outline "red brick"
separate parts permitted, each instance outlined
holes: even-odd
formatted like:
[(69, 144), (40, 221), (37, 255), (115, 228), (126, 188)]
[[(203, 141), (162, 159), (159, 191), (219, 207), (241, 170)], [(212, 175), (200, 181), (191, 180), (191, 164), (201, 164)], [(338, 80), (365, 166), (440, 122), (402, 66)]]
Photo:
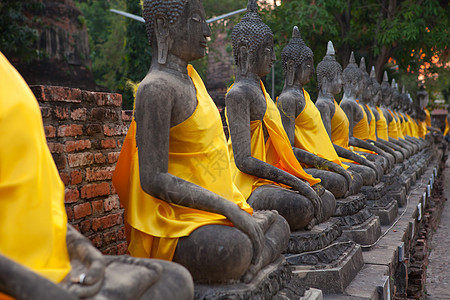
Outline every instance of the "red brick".
[(86, 180), (90, 182), (95, 181), (112, 179), (112, 177), (115, 167), (106, 167), (100, 168), (96, 167), (98, 168), (87, 168), (86, 171)]
[(44, 126), (45, 134), (47, 138), (52, 138), (56, 136), (56, 128), (54, 126), (48, 125), (49, 126)]
[(84, 185), (81, 189), (81, 197), (84, 199), (88, 199), (100, 196), (109, 195), (110, 193), (110, 187), (108, 183), (106, 182), (102, 182), (104, 183)]
[(95, 218), (97, 219), (93, 219), (92, 222), (92, 230), (96, 232), (97, 231), (100, 229), (101, 229), (101, 222), (99, 218)]
[(96, 92), (98, 93), (95, 93), (96, 102), (98, 106), (106, 106), (104, 105), (120, 107), (122, 104), (122, 96), (119, 94), (106, 93), (102, 93)]
[(52, 116), (51, 115), (52, 109), (49, 107), (40, 107), (41, 111), (41, 114), (43, 118), (47, 118)]
[(68, 102), (79, 103), (81, 102), (81, 90), (76, 88), (59, 87), (55, 86), (46, 86), (44, 87), (45, 99), (47, 101)]
[(78, 231), (80, 231), (79, 226), (78, 224), (74, 224), (72, 225), (74, 228), (75, 229)]
[(114, 185), (112, 183), (111, 188), (111, 195), (116, 194), (116, 190)]
[(92, 153), (88, 152), (84, 152), (82, 153), (72, 154), (68, 154), (68, 162), (70, 167), (76, 167), (88, 165), (92, 164), (94, 161), (94, 156)]
[(91, 204), (89, 203), (82, 203), (84, 204), (75, 205), (74, 208), (74, 215), (75, 219), (79, 219), (85, 217), (92, 214)]
[(117, 235), (115, 231), (111, 231), (103, 234), (103, 243), (107, 245), (113, 243), (117, 241)]
[(102, 245), (102, 236), (99, 232), (98, 234), (96, 234), (90, 237), (89, 238), (94, 246), (97, 248), (100, 248)]
[(118, 249), (117, 255), (123, 255), (127, 254), (128, 247), (127, 243), (121, 243), (117, 245), (117, 249)]
[(113, 139), (104, 139), (106, 140), (101, 140), (101, 146), (103, 149), (107, 149), (116, 148), (117, 145), (115, 140)]
[(123, 226), (122, 229), (121, 227), (118, 231), (117, 229), (117, 236), (118, 240), (124, 240), (126, 238), (125, 234), (125, 230)]
[(116, 112), (114, 110), (103, 108), (93, 108), (91, 111), (90, 119), (93, 121), (102, 121), (100, 122), (109, 121), (118, 121), (118, 117)]
[(117, 255), (117, 246), (113, 245), (115, 246), (111, 246), (103, 250), (102, 253), (104, 255)]
[(71, 180), (71, 184), (74, 185), (78, 184), (82, 182), (82, 174), (80, 170), (75, 170), (70, 173)]
[(118, 209), (119, 205), (118, 195), (113, 195), (104, 200), (104, 208), (106, 212), (110, 211), (114, 209)]
[(69, 207), (67, 207), (65, 208), (67, 216), (69, 222), (73, 221), (73, 217), (74, 217), (73, 213), (73, 209)]
[(82, 90), (82, 100), (85, 102), (95, 103), (95, 96), (94, 98), (95, 92), (88, 91), (84, 90)]
[(59, 137), (76, 136), (81, 136), (83, 133), (83, 126), (81, 125), (72, 124), (70, 125), (63, 125), (58, 128), (58, 135)]
[(81, 121), (85, 121), (87, 117), (87, 109), (85, 108), (80, 108), (73, 110), (71, 113), (71, 118), (72, 120)]
[(70, 177), (69, 177), (68, 173), (63, 172), (59, 174), (61, 179), (64, 184), (65, 185), (69, 185), (70, 181)]
[(42, 102), (47, 101), (47, 100), (45, 96), (44, 90), (44, 86), (40, 85), (36, 85), (34, 86), (30, 86), (30, 88), (34, 94), (37, 100)]
[(108, 153), (108, 162), (112, 164), (112, 163), (116, 163), (120, 154), (120, 152), (112, 152)]
[(65, 146), (66, 152), (71, 152), (83, 150), (92, 148), (91, 147), (91, 141), (89, 140), (77, 140), (73, 141), (67, 141), (65, 142)]
[(59, 120), (66, 120), (68, 117), (68, 108), (66, 107), (62, 107), (58, 106), (53, 109), (55, 117)]
[(80, 229), (82, 233), (85, 233), (89, 231), (91, 226), (89, 220), (85, 220), (80, 223)]
[(127, 133), (128, 129), (128, 127), (124, 125), (103, 125), (103, 131), (106, 137), (107, 136), (119, 136), (124, 135)]
[(85, 130), (85, 134), (89, 136), (93, 136), (97, 134), (102, 134), (102, 125), (98, 124), (89, 124), (91, 125), (87, 125)]
[(102, 164), (106, 162), (106, 160), (105, 156), (101, 153), (95, 153), (95, 163)]
[(117, 214), (113, 214), (102, 217), (100, 219), (101, 224), (103, 229), (106, 229), (112, 227), (116, 225), (120, 225), (122, 222), (122, 217), (121, 213), (115, 213)]
[(49, 142), (48, 145), (49, 149), (51, 153), (62, 153), (64, 152), (64, 148), (63, 144), (59, 143), (53, 143)]
[(95, 201), (92, 201), (93, 212), (94, 214), (98, 213), (102, 213), (103, 211), (103, 200), (99, 200)]
[(66, 158), (64, 154), (62, 153), (53, 153), (52, 156), (54, 161), (56, 165), (58, 170), (64, 169), (66, 165)]
[(133, 114), (133, 110), (122, 110), (122, 121), (129, 122), (133, 121), (132, 120)]
[(79, 193), (78, 189), (71, 189), (67, 188), (65, 191), (65, 203), (74, 203), (78, 201), (79, 199)]

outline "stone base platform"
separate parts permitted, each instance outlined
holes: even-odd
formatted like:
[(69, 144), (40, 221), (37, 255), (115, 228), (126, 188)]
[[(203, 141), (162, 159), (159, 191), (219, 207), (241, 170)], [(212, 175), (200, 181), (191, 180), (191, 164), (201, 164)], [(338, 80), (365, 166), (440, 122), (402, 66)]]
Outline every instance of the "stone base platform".
[[(360, 271), (364, 264), (362, 255), (361, 246), (351, 241), (336, 242), (325, 249), (308, 253), (292, 255), (287, 255), (286, 259), (291, 265), (294, 278), (298, 277), (298, 282), (307, 287), (320, 288), (325, 294), (336, 293), (343, 293), (348, 285), (353, 279), (356, 274)], [(314, 261), (316, 264), (305, 264), (309, 261)]]
[[(394, 199), (389, 200), (386, 204), (376, 203), (378, 204), (373, 204), (369, 203), (370, 206), (369, 209), (372, 213), (380, 218), (381, 225), (388, 225), (392, 224), (395, 220), (398, 214), (398, 210), (397, 201)], [(389, 199), (386, 195), (384, 199)], [(385, 202), (387, 201), (383, 201), (381, 202)]]
[[(219, 284), (195, 284), (194, 299), (202, 300), (219, 299), (271, 299), (276, 299), (277, 295), (283, 288), (287, 287), (292, 277), (291, 268), (282, 255), (279, 259), (262, 269), (254, 279), (248, 284), (241, 282), (234, 282)], [(302, 289), (298, 288), (294, 291), (296, 299), (298, 299), (303, 296), (307, 287)], [(305, 298), (308, 299), (319, 299), (317, 298)], [(279, 299), (283, 299), (281, 296)]]
[(388, 193), (387, 191), (388, 197), (389, 197), (397, 201), (397, 206), (399, 207), (403, 207), (405, 206), (407, 201), (406, 194), (406, 189), (404, 186), (396, 185), (398, 186), (393, 185), (392, 186), (388, 188)]
[(364, 209), (370, 213), (370, 216), (362, 223), (357, 225), (349, 226), (342, 226), (342, 237), (347, 238), (361, 245), (370, 245), (377, 241), (381, 234), (380, 220), (378, 216), (376, 216), (372, 213), (371, 213), (366, 209)]
[(322, 249), (329, 245), (339, 237), (341, 236), (342, 232), (341, 225), (339, 220), (335, 218), (330, 218), (328, 221), (315, 226), (309, 231), (297, 231), (291, 233), (287, 249), (286, 249), (285, 253), (291, 254), (295, 254)]

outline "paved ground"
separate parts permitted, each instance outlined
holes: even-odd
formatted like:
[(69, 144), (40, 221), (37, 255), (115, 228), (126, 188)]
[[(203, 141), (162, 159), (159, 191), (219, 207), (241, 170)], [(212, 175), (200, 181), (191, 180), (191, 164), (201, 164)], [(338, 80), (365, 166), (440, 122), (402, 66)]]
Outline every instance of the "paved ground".
[(445, 203), (444, 210), (441, 217), (440, 223), (432, 238), (431, 245), (431, 253), (429, 257), (429, 263), (427, 271), (426, 294), (427, 295), (426, 299), (450, 299), (450, 202), (450, 157), (446, 163), (444, 187), (444, 195), (449, 200)]

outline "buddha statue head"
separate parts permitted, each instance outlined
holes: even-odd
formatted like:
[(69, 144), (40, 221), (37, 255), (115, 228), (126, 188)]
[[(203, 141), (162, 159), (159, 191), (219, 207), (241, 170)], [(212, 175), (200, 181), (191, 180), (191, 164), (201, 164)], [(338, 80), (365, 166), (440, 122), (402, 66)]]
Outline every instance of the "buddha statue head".
[(374, 66), (372, 66), (371, 72), (369, 78), (369, 84), (368, 89), (370, 93), (371, 97), (371, 98), (369, 103), (374, 106), (378, 106), (382, 98), (381, 87), (376, 78), (376, 72)]
[(409, 101), (410, 101), (408, 96), (404, 84), (402, 87), (402, 91), (400, 95), (400, 107), (399, 109), (404, 112), (407, 112), (409, 105)]
[(391, 87), (388, 81), (388, 76), (386, 71), (385, 71), (383, 76), (383, 80), (381, 84), (382, 102), (386, 107), (390, 106), (392, 100), (392, 94)]
[(163, 0), (144, 0), (143, 7), (143, 14), (149, 43), (153, 48), (157, 54), (157, 60), (159, 64), (166, 64), (169, 53), (185, 62), (192, 61), (201, 58), (206, 55), (207, 43), (207, 37), (211, 36), (211, 31), (205, 21), (205, 15), (201, 0), (173, 0), (169, 1)]
[(362, 102), (366, 103), (366, 104), (370, 103), (372, 96), (370, 89), (370, 77), (366, 69), (365, 59), (363, 56), (360, 61), (360, 63), (359, 67), (363, 75), (363, 86), (364, 86), (361, 98)]
[(248, 0), (247, 11), (239, 23), (235, 25), (232, 31), (232, 43), (233, 53), (238, 70), (239, 75), (245, 75), (248, 73), (253, 73), (260, 77), (267, 75), (270, 71), (274, 61), (276, 59), (273, 47), (273, 34), (271, 30), (262, 20), (258, 13), (258, 8), (255, 0)]
[(317, 71), (316, 69), (318, 86), (320, 92), (325, 93), (330, 93), (333, 95), (340, 93), (342, 88), (342, 66), (336, 61), (335, 56), (335, 52), (332, 41), (329, 41), (327, 47), (327, 52), (323, 59), (317, 66)]
[(303, 85), (309, 82), (312, 75), (313, 75), (314, 71), (313, 52), (305, 43), (301, 38), (299, 30), (297, 26), (294, 26), (291, 39), (287, 45), (283, 49), (281, 53), (283, 68), (286, 80), (286, 84), (289, 86), (293, 84), (296, 79)]
[(358, 66), (355, 59), (353, 50), (350, 57), (349, 63), (343, 72), (344, 95), (354, 95), (355, 99), (360, 99), (364, 88), (364, 78), (362, 70)]
[(400, 103), (400, 93), (398, 90), (398, 85), (396, 82), (395, 78), (393, 78), (391, 84), (391, 95), (392, 93), (391, 105), (390, 105), (393, 109), (397, 109), (398, 107), (398, 103)]
[(428, 94), (423, 83), (420, 83), (419, 88), (416, 95), (417, 99), (417, 101), (420, 107), (426, 107), (428, 104), (429, 99), (428, 98)]

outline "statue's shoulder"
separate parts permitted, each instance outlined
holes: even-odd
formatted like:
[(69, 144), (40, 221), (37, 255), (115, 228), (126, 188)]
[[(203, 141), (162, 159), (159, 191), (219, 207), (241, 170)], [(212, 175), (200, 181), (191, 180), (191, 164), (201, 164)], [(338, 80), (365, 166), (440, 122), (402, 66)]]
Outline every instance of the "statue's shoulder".
[(253, 99), (254, 99), (259, 96), (257, 95), (261, 95), (263, 96), (261, 92), (261, 88), (258, 86), (254, 86), (254, 85), (243, 82), (236, 82), (230, 89), (227, 93), (226, 96), (226, 101), (238, 101), (249, 102)]

